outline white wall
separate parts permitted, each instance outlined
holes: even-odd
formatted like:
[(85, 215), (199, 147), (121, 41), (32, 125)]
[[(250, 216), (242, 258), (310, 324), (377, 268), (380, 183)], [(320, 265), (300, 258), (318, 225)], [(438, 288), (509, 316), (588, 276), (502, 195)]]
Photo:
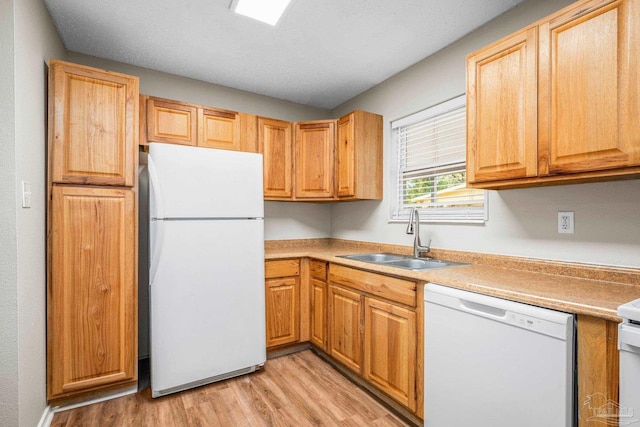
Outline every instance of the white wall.
[[(64, 55), (64, 49), (46, 8), (41, 0), (21, 0), (15, 3), (15, 12), (16, 130), (16, 181), (17, 251), (18, 324), (19, 342), (19, 393), (20, 411), (19, 426), (36, 426), (46, 405), (46, 249), (45, 243), (46, 217), (46, 202), (47, 86), (46, 78), (48, 70), (47, 64), (50, 57)], [(20, 197), (22, 179), (31, 183), (32, 208), (22, 209)]]
[[(0, 426), (36, 426), (46, 405), (46, 287), (45, 242), (46, 182), (45, 170), (46, 142), (46, 62), (51, 55), (64, 55), (64, 50), (43, 3), (38, 0), (0, 0), (0, 55), (3, 59), (0, 63), (0, 121), (0, 323)], [(20, 193), (22, 179), (31, 183), (32, 207), (26, 210), (21, 207)]]
[(0, 426), (17, 426), (19, 416), (18, 393), (18, 341), (17, 278), (16, 219), (15, 187), (16, 181), (15, 148), (15, 98), (14, 75), (14, 0), (0, 0), (0, 177)]
[[(426, 224), (422, 229), (423, 239), (432, 238), (433, 247), (611, 265), (640, 266), (640, 180), (631, 181), (574, 185), (532, 189), (489, 191), (489, 221), (484, 225), (444, 225)], [(410, 245), (413, 237), (405, 234), (405, 224), (388, 224), (394, 184), (394, 150), (390, 129), (390, 122), (461, 94), (465, 92), (465, 58), (467, 54), (519, 29), (569, 4), (572, 0), (529, 0), (446, 48), (337, 108), (333, 112), (334, 116), (344, 114), (356, 108), (384, 115), (385, 173), (385, 194), (383, 202), (361, 202), (333, 205), (331, 236), (340, 238)], [(575, 211), (575, 235), (557, 234), (557, 211)]]
[[(140, 77), (140, 92), (145, 94), (253, 114), (285, 120), (296, 121), (323, 119), (330, 117), (328, 111), (252, 93), (169, 74), (72, 52), (67, 52), (66, 60), (76, 63), (122, 72)], [(278, 202), (266, 202), (265, 207), (265, 238), (269, 240), (329, 237), (331, 206), (324, 204), (313, 204)]]

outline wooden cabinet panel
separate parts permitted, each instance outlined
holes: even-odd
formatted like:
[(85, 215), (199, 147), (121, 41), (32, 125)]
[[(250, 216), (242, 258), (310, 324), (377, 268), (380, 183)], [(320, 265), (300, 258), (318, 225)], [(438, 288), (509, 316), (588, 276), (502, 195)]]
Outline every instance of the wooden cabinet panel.
[(51, 59), (50, 65), (49, 100), (51, 180), (58, 183), (112, 185), (117, 186), (133, 186), (135, 182), (135, 174), (137, 157), (139, 108), (138, 78)]
[(265, 278), (273, 278), (293, 276), (300, 276), (300, 259), (286, 259), (284, 260), (271, 260), (265, 262)]
[(335, 264), (332, 264), (329, 274), (329, 279), (332, 283), (336, 283), (394, 301), (414, 307), (416, 304), (416, 282), (373, 273)]
[(241, 151), (259, 153), (258, 140), (258, 119), (256, 115), (247, 114), (243, 113), (239, 113), (240, 121), (240, 146)]
[(259, 117), (258, 120), (258, 130), (259, 150), (263, 154), (264, 168), (264, 195), (267, 200), (289, 199), (293, 196), (292, 181), (293, 166), (292, 153), (292, 127), (290, 122)]
[(329, 284), (329, 327), (330, 331), (329, 342), (329, 354), (347, 367), (358, 373), (362, 373), (362, 312), (363, 306), (360, 294), (335, 286)]
[(382, 182), (383, 176), (382, 166), (383, 150), (382, 116), (375, 114), (357, 110), (339, 119), (337, 126), (336, 163), (337, 197), (347, 200), (354, 199), (370, 199), (381, 200), (383, 196), (383, 186)]
[(416, 407), (415, 385), (416, 351), (416, 313), (405, 308), (370, 298), (365, 298), (364, 358), (364, 377), (403, 405), (415, 411)]
[(300, 285), (298, 277), (288, 277), (276, 279), (266, 279), (266, 340), (267, 348), (299, 341), (299, 289)]
[(640, 43), (640, 0), (623, 0), (610, 2), (597, 1), (583, 2), (540, 26), (540, 129), (539, 140), (541, 155), (548, 167), (547, 174), (573, 173), (640, 165), (640, 88), (638, 47)]
[(336, 145), (337, 159), (337, 171), (336, 175), (337, 183), (337, 191), (338, 197), (353, 197), (355, 194), (355, 144), (354, 115), (350, 114), (339, 119), (337, 127), (337, 141)]
[(311, 277), (318, 279), (322, 281), (326, 281), (327, 277), (327, 263), (323, 261), (310, 260), (309, 266), (310, 272)]
[(467, 142), (467, 175), (468, 183), (537, 176), (537, 29), (534, 27), (516, 34), (467, 58)]
[(326, 351), (327, 349), (327, 286), (326, 282), (315, 278), (311, 278), (311, 328), (310, 339), (313, 344)]
[[(577, 315), (577, 338), (576, 342), (577, 358), (578, 395), (579, 427), (586, 427), (593, 424), (589, 418), (594, 416), (590, 409), (605, 404), (608, 399), (618, 404), (619, 375), (618, 327), (617, 323), (585, 315)], [(591, 401), (591, 399), (598, 399), (598, 401)]]
[(198, 108), (193, 105), (176, 101), (166, 100), (155, 98), (149, 98), (147, 101), (147, 137), (150, 141), (194, 146), (197, 145), (198, 130), (197, 126), (198, 114)]
[(295, 198), (334, 198), (334, 157), (335, 135), (335, 121), (323, 121), (300, 123), (296, 123), (295, 130)]
[[(640, 177), (640, 108), (640, 58), (637, 47), (640, 42), (640, 0), (581, 0), (513, 35), (470, 55), (467, 62), (468, 84), (468, 125), (467, 180), (471, 187), (495, 189), (601, 181)], [(531, 109), (537, 98), (537, 125)], [(535, 49), (537, 56), (537, 73), (534, 59), (530, 56)], [(537, 162), (537, 171), (533, 164), (533, 157)]]
[(198, 146), (220, 149), (232, 150), (241, 151), (241, 124), (239, 114), (236, 112), (223, 110), (200, 108), (199, 121), (202, 127), (201, 135), (198, 141)]
[(52, 190), (51, 277), (48, 292), (48, 370), (47, 393), (49, 399), (135, 379), (137, 372), (137, 332), (136, 235), (135, 194), (133, 190), (63, 186), (54, 186)]

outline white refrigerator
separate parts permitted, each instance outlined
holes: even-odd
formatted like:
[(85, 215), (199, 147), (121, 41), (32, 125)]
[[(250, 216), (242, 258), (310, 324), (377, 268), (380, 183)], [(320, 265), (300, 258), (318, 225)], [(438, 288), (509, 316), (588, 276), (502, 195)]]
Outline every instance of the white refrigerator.
[(150, 357), (152, 397), (157, 397), (255, 371), (266, 359), (264, 276), (263, 168), (261, 154), (239, 152), (156, 143), (150, 143), (148, 159), (149, 189), (149, 237)]

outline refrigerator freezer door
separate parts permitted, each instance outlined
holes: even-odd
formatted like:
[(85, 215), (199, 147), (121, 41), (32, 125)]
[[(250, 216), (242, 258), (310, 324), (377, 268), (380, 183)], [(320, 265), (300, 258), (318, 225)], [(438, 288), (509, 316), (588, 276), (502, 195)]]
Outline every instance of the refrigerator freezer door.
[(151, 218), (262, 218), (264, 214), (263, 191), (263, 166), (261, 154), (156, 143), (150, 143), (149, 148), (149, 166), (152, 183)]
[(151, 279), (150, 289), (151, 303), (151, 371), (152, 391), (155, 396), (178, 390), (184, 385), (211, 382), (206, 380), (264, 363), (266, 359), (264, 273), (263, 220), (183, 220), (179, 221), (156, 221), (164, 234), (158, 260), (151, 260), (158, 265), (156, 273)]

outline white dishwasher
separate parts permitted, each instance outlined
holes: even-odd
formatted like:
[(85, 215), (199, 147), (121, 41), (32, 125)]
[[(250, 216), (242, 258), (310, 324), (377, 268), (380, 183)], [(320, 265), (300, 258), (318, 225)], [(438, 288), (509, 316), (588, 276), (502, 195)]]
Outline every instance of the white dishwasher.
[(619, 353), (619, 426), (637, 423), (640, 419), (640, 306), (640, 299), (636, 300), (619, 306), (617, 313), (623, 320), (619, 327), (618, 339)]
[(424, 295), (425, 302), (424, 317), (424, 427), (569, 427), (575, 425), (574, 359), (574, 319), (573, 315), (434, 284), (426, 284)]

